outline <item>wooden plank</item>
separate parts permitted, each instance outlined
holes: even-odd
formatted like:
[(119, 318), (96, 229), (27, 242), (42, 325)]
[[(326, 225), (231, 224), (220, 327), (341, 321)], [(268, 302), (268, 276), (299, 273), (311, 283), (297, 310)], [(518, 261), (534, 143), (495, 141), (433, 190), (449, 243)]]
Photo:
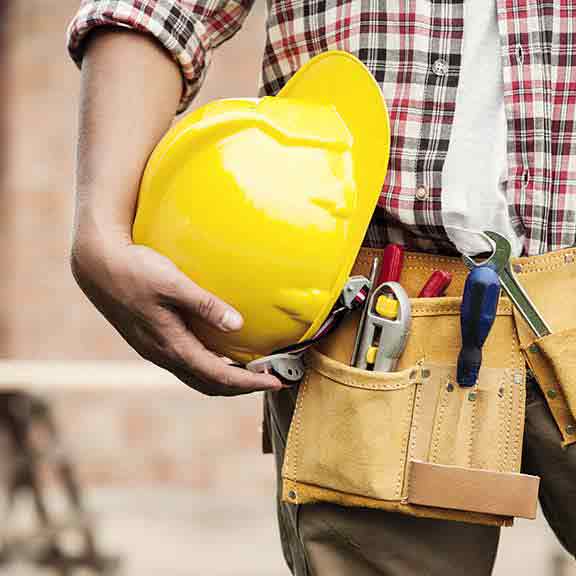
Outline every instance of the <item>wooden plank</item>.
[(144, 362), (112, 362), (108, 361), (96, 362), (15, 361), (0, 361), (0, 390), (22, 389), (31, 390), (94, 388), (102, 389), (107, 388), (131, 388), (135, 390), (164, 387), (186, 387), (183, 383), (166, 371), (150, 363)]

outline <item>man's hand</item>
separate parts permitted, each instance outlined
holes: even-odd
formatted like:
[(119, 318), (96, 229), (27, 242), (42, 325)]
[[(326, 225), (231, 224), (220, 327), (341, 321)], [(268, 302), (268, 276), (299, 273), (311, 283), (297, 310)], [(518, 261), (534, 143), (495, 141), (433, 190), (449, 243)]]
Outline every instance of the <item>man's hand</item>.
[[(156, 41), (147, 36), (123, 30), (104, 30), (92, 34), (83, 62), (76, 186), (76, 212), (71, 263), (74, 276), (86, 295), (135, 350), (145, 358), (168, 370), (190, 386), (208, 395), (236, 395), (254, 391), (281, 388), (282, 383), (271, 375), (257, 374), (235, 367), (204, 348), (190, 329), (191, 319), (200, 319), (222, 330), (233, 330), (241, 327), (242, 319), (233, 309), (195, 284), (167, 259), (152, 250), (132, 243), (131, 234), (140, 179), (149, 155), (172, 121), (181, 93), (181, 78), (178, 68)], [(203, 194), (202, 190), (191, 189), (190, 193)]]
[(207, 350), (188, 328), (191, 318), (200, 319), (223, 331), (239, 329), (243, 320), (236, 311), (192, 282), (170, 261), (149, 248), (119, 241), (109, 246), (76, 246), (72, 258), (72, 269), (78, 283), (88, 297), (133, 348), (146, 359), (170, 371), (188, 385), (207, 395), (237, 395), (256, 391), (281, 388), (280, 381), (269, 375), (252, 373), (246, 370), (230, 366), (228, 362)]

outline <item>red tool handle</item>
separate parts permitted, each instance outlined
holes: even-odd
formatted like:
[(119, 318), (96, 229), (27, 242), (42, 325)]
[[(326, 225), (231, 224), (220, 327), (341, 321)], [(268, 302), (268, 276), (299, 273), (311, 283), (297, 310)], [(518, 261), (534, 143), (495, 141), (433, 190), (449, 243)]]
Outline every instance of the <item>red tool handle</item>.
[(383, 253), (381, 266), (377, 286), (385, 282), (399, 282), (402, 270), (404, 258), (404, 251), (401, 245), (393, 244), (388, 244), (385, 248)]
[(435, 270), (431, 275), (418, 295), (419, 298), (428, 298), (441, 296), (445, 291), (451, 282), (452, 278), (451, 274), (447, 272), (439, 270)]

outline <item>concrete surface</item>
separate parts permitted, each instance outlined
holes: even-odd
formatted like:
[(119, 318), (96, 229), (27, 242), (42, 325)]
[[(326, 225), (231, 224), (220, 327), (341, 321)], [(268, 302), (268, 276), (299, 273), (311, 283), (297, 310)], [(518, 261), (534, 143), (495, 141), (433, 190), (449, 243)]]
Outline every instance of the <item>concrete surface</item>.
[[(178, 488), (139, 487), (135, 488), (101, 488), (89, 491), (88, 500), (98, 519), (98, 539), (106, 553), (119, 554), (123, 560), (120, 576), (288, 576), (288, 571), (283, 563), (275, 525), (272, 486), (255, 498), (237, 499), (229, 492), (218, 499), (196, 495), (188, 489)], [(516, 573), (525, 576), (571, 576), (576, 574), (576, 563), (560, 550), (551, 532), (540, 515), (536, 522), (520, 521), (515, 528), (504, 530), (494, 576), (509, 576)], [(10, 576), (48, 576), (48, 572), (38, 571), (27, 565), (14, 565), (0, 573)]]

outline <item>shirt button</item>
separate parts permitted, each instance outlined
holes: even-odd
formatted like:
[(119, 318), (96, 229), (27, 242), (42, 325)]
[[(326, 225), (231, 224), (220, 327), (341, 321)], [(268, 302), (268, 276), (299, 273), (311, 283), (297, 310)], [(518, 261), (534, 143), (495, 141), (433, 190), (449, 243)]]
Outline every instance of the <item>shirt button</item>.
[(418, 200), (425, 200), (428, 196), (429, 192), (427, 188), (424, 186), (419, 186), (416, 191), (415, 195)]
[(445, 76), (448, 72), (448, 64), (445, 59), (438, 58), (433, 64), (432, 69), (434, 73), (438, 76)]
[(528, 168), (525, 168), (522, 174), (522, 188), (526, 188), (528, 185), (530, 178), (530, 172)]

